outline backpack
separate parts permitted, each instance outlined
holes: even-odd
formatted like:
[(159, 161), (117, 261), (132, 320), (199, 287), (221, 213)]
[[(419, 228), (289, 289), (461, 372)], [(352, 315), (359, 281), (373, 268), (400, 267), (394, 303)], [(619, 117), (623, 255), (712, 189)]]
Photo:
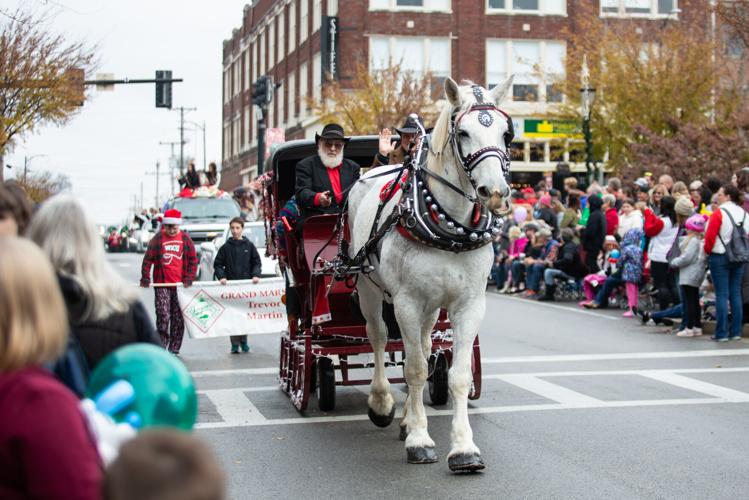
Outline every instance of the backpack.
[(736, 223), (731, 215), (727, 210), (720, 209), (727, 215), (733, 226), (730, 240), (727, 245), (720, 236), (720, 229), (718, 232), (718, 236), (725, 249), (725, 253), (727, 258), (730, 263), (745, 263), (749, 262), (749, 238), (743, 226), (746, 218), (746, 212), (740, 224)]

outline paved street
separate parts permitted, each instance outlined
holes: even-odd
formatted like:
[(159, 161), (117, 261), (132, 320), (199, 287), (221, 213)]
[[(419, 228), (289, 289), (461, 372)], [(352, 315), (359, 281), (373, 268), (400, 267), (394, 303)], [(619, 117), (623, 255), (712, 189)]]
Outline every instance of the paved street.
[[(683, 339), (620, 317), (621, 311), (583, 311), (571, 303), (546, 304), (487, 292), (487, 316), (480, 332), (484, 376), (482, 397), (470, 405), (472, 428), (488, 469), (482, 474), (456, 477), (447, 471), (446, 456), (449, 450), (450, 408), (428, 408), (430, 431), (442, 460), (434, 465), (407, 465), (397, 425), (379, 430), (366, 417), (366, 388), (338, 388), (336, 410), (326, 415), (318, 411), (314, 399), (305, 415), (299, 414), (276, 385), (278, 338), (275, 334), (252, 338), (250, 355), (229, 355), (229, 340), (185, 341), (181, 356), (195, 378), (199, 391), (198, 434), (210, 443), (221, 460), (229, 480), (231, 498), (417, 498), (431, 495), (440, 498), (671, 498), (675, 499), (744, 498), (749, 486), (749, 340), (718, 345), (706, 338)], [(141, 255), (116, 253), (108, 258), (131, 283), (137, 284)], [(152, 291), (143, 290), (144, 301), (153, 312)], [(405, 395), (401, 387), (395, 387), (396, 398), (402, 403)]]

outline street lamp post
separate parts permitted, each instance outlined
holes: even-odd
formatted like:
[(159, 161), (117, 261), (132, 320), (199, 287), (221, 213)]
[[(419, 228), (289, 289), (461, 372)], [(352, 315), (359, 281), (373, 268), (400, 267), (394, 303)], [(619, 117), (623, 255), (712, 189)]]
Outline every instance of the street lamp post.
[(26, 156), (24, 158), (24, 163), (23, 180), (23, 184), (26, 185), (27, 181), (27, 174), (29, 169), (28, 167), (32, 159), (39, 157), (43, 157), (48, 156), (45, 154), (34, 154), (36, 155)]
[(583, 132), (585, 143), (585, 156), (586, 168), (588, 176), (588, 183), (590, 184), (594, 178), (596, 168), (593, 153), (593, 147), (592, 136), (590, 126), (591, 109), (595, 98), (596, 89), (590, 86), (590, 76), (587, 64), (587, 59), (584, 55), (581, 71), (581, 81), (582, 85), (580, 89), (581, 99), (581, 109)]
[(206, 166), (206, 133), (205, 120), (201, 125), (196, 122), (192, 121), (186, 121), (186, 123), (189, 123), (195, 126), (201, 130), (203, 135), (203, 170), (205, 173), (207, 167)]

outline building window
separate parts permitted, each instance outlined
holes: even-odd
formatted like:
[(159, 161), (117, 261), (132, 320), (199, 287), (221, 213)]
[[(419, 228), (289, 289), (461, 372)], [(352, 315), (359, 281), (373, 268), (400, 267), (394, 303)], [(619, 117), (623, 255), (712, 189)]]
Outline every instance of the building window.
[(305, 119), (307, 110), (308, 84), (308, 67), (307, 63), (300, 64), (299, 73), (299, 115), (301, 119)]
[(285, 52), (284, 45), (284, 41), (285, 26), (284, 24), (285, 20), (284, 13), (282, 10), (278, 17), (278, 21), (277, 34), (278, 35), (277, 58), (276, 63), (279, 63), (283, 60)]
[(295, 120), (293, 119), (297, 116), (296, 110), (295, 75), (292, 71), (287, 77), (287, 112), (288, 116), (287, 123), (292, 124)]
[(321, 98), (322, 76), (322, 68), (321, 55), (318, 51), (313, 57), (312, 62), (312, 75), (313, 79), (312, 84), (313, 96), (316, 101), (319, 101)]
[(295, 50), (296, 46), (296, 4), (292, 2), (289, 6), (289, 12), (288, 19), (289, 17), (288, 40), (288, 53), (289, 55)]
[(564, 75), (564, 61), (566, 50), (565, 42), (545, 40), (540, 41), (528, 40), (487, 40), (486, 49), (486, 82), (488, 88), (492, 88), (496, 85), (502, 83), (509, 75), (514, 74), (513, 87), (511, 93), (513, 100), (520, 101), (561, 102), (562, 98), (561, 94), (554, 86), (554, 82)]
[(250, 73), (250, 52), (248, 48), (244, 53), (243, 59), (242, 74), (243, 87), (243, 91), (247, 91), (249, 87)]
[(306, 40), (308, 33), (308, 27), (309, 23), (308, 18), (308, 0), (300, 0), (300, 12), (299, 19), (300, 33), (299, 37), (300, 45)]
[(370, 36), (369, 67), (373, 70), (385, 69), (392, 64), (402, 63), (402, 70), (412, 71), (419, 76), (430, 70), (436, 78), (444, 78), (450, 75), (451, 71), (450, 42), (448, 38)]
[(450, 11), (451, 0), (370, 0), (369, 5), (369, 11), (380, 10), (416, 10), (439, 11)]
[(566, 14), (566, 0), (487, 0), (487, 12), (501, 14), (543, 14), (562, 15)]
[(312, 32), (318, 31), (321, 27), (322, 0), (313, 0), (313, 7), (312, 28)]
[(601, 16), (629, 17), (658, 17), (675, 16), (678, 11), (677, 0), (601, 0)]
[(743, 56), (745, 47), (743, 42), (741, 38), (732, 33), (724, 32), (724, 39), (725, 55), (733, 59), (741, 59)]
[(338, 14), (338, 0), (327, 0), (327, 15), (330, 16), (337, 16)]
[(285, 128), (286, 126), (285, 114), (284, 111), (286, 98), (285, 97), (285, 93), (288, 89), (283, 86), (276, 91), (276, 98), (278, 109), (277, 119), (276, 124), (277, 127)]
[(275, 21), (271, 21), (268, 32), (268, 63), (269, 69), (275, 66)]
[(251, 47), (252, 55), (252, 69), (253, 67), (252, 77), (253, 81), (257, 79), (260, 75), (259, 70), (259, 60), (258, 53), (257, 49), (259, 45), (256, 43)]
[(266, 32), (264, 31), (259, 34), (259, 71), (258, 76), (265, 74), (266, 70), (266, 65), (265, 67), (267, 53), (265, 48), (266, 46)]

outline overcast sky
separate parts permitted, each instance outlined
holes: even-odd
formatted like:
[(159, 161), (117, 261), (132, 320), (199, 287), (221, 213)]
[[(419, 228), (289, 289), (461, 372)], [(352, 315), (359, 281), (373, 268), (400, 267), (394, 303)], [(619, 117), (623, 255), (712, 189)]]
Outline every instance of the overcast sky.
[[(154, 78), (155, 69), (173, 70), (173, 78), (183, 78), (185, 82), (173, 84), (173, 105), (199, 108), (185, 115), (187, 120), (206, 123), (206, 158), (220, 164), (221, 142), (222, 43), (241, 22), (243, 7), (249, 1), (227, 0), (212, 2), (193, 0), (0, 0), (0, 7), (11, 11), (20, 6), (37, 9), (57, 5), (52, 29), (72, 39), (98, 45), (99, 71), (113, 74), (117, 78)], [(92, 88), (88, 90), (90, 97), (74, 119), (62, 127), (45, 127), (19, 141), (14, 150), (4, 158), (14, 168), (5, 170), (6, 178), (12, 178), (17, 168), (23, 169), (24, 157), (39, 155), (28, 162), (31, 169), (65, 173), (71, 178), (74, 194), (84, 201), (98, 223), (122, 222), (133, 205), (133, 194), (140, 198), (142, 181), (145, 206), (153, 206), (156, 192), (156, 176), (146, 174), (155, 171), (156, 161), (160, 162), (162, 173), (168, 170), (170, 148), (157, 143), (179, 140), (179, 112), (155, 108), (154, 84), (118, 85), (113, 92), (98, 92)], [(196, 164), (202, 167), (203, 155), (202, 132), (190, 124), (191, 131), (186, 131), (185, 156), (196, 156)], [(169, 194), (168, 175), (161, 175), (160, 190), (162, 203)]]

